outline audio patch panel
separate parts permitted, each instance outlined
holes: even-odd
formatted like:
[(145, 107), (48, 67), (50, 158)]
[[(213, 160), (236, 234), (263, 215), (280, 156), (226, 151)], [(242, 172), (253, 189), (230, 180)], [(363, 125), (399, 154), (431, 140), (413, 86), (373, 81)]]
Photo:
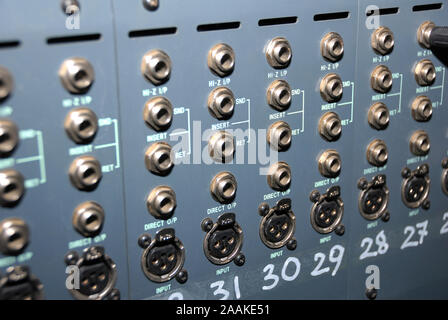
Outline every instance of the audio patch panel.
[(448, 139), (446, 81), (447, 55), (443, 37), (448, 14), (446, 1), (416, 0), (339, 1), (319, 0), (309, 4), (296, 1), (178, 1), (46, 0), (22, 6), (12, 1), (0, 5), (0, 299), (331, 299), (446, 298), (448, 258), (443, 253), (448, 240)]

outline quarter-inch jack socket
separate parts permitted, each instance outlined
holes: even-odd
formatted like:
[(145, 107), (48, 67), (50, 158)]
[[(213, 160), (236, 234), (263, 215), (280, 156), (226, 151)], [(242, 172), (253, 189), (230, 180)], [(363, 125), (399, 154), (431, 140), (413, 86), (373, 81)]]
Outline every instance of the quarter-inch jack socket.
[(87, 201), (80, 204), (74, 209), (72, 217), (72, 223), (77, 232), (86, 237), (93, 237), (99, 234), (101, 231), (104, 223), (105, 217), (104, 209), (97, 203), (92, 201)]
[(448, 158), (445, 158), (442, 162), (442, 168), (443, 168), (441, 180), (442, 188), (443, 192), (447, 195), (448, 195)]
[(338, 33), (334, 32), (330, 32), (325, 35), (322, 39), (320, 45), (321, 54), (327, 61), (335, 62), (341, 59), (343, 55), (344, 51), (344, 43), (342, 37)]
[(233, 115), (235, 104), (235, 100), (234, 96), (232, 92), (229, 88), (225, 87), (218, 87), (211, 91), (208, 97), (208, 101), (207, 103), (210, 114), (214, 117), (219, 120), (228, 119)]
[(387, 128), (389, 124), (390, 118), (389, 110), (385, 104), (381, 102), (375, 102), (370, 108), (368, 112), (368, 121), (371, 127), (378, 130), (383, 130)]
[(5, 157), (11, 155), (17, 146), (19, 142), (19, 134), (18, 129), (14, 122), (4, 119), (0, 119), (0, 157)]
[(419, 27), (417, 31), (417, 39), (420, 45), (426, 49), (430, 49), (431, 48), (430, 43), (430, 35), (432, 31), (436, 25), (433, 22), (429, 21), (424, 21)]
[(173, 108), (171, 102), (167, 98), (163, 97), (153, 97), (146, 102), (143, 111), (143, 118), (146, 124), (155, 130), (160, 131), (165, 130), (169, 128), (172, 122), (173, 116)]
[(423, 122), (428, 121), (431, 119), (433, 110), (431, 100), (426, 96), (421, 95), (415, 98), (412, 104), (411, 108), (412, 116), (416, 121)]
[(378, 53), (382, 55), (388, 54), (389, 53), (393, 50), (394, 44), (394, 36), (393, 32), (387, 27), (381, 26), (375, 30), (372, 34), (371, 39), (371, 45), (374, 50)]
[(7, 98), (12, 92), (14, 87), (14, 83), (13, 78), (10, 72), (4, 67), (0, 66), (0, 101)]
[(96, 115), (92, 110), (88, 108), (83, 107), (81, 108), (76, 108), (71, 110), (67, 115), (64, 122), (64, 127), (67, 134), (70, 139), (74, 142), (78, 144), (91, 142), (94, 138), (98, 130), (98, 119)]
[(330, 102), (335, 102), (340, 100), (342, 96), (343, 92), (343, 84), (341, 78), (335, 73), (330, 73), (323, 78), (320, 83), (320, 92), (321, 96), (325, 101)]
[(141, 71), (143, 76), (149, 81), (155, 85), (159, 85), (164, 83), (169, 80), (171, 73), (172, 65), (170, 57), (162, 50), (154, 49), (146, 52), (142, 59), (141, 66)]
[(340, 136), (342, 131), (342, 124), (339, 116), (334, 112), (327, 112), (320, 118), (318, 128), (319, 133), (321, 137), (328, 141), (333, 141), (338, 140)]
[(416, 130), (412, 135), (410, 139), (410, 150), (414, 155), (419, 156), (423, 156), (428, 154), (430, 150), (430, 141), (429, 136), (426, 131), (422, 130)]
[(233, 72), (235, 64), (235, 54), (233, 50), (229, 45), (223, 43), (219, 43), (212, 47), (209, 51), (207, 61), (209, 67), (212, 72), (221, 77), (229, 75)]
[(267, 103), (273, 108), (279, 111), (283, 111), (289, 108), (290, 104), (291, 106), (292, 94), (291, 89), (288, 83), (284, 80), (274, 80), (269, 86), (267, 90), (266, 95)]
[(280, 151), (284, 151), (288, 149), (291, 144), (292, 136), (292, 131), (290, 127), (286, 122), (282, 121), (278, 121), (272, 124), (271, 124), (268, 130), (267, 135), (267, 140), (270, 146), (275, 150)]
[(16, 205), (20, 200), (23, 196), (25, 192), (24, 178), (20, 172), (13, 169), (7, 169), (0, 171), (0, 205), (6, 207), (10, 207)]
[(378, 167), (384, 166), (387, 162), (388, 158), (388, 150), (386, 145), (384, 141), (379, 139), (374, 139), (368, 146), (366, 152), (366, 157), (368, 162), (372, 165)]
[(284, 191), (288, 189), (291, 183), (291, 171), (290, 166), (285, 162), (281, 161), (271, 165), (268, 171), (267, 180), (269, 186), (273, 189), (279, 191)]
[(65, 60), (62, 64), (59, 70), (59, 75), (61, 82), (65, 89), (71, 93), (76, 94), (86, 93), (93, 83), (95, 79), (95, 75), (94, 70), (92, 66), (89, 61), (84, 58), (80, 57), (74, 57)]
[(292, 57), (292, 50), (290, 45), (287, 39), (283, 37), (276, 37), (269, 42), (266, 48), (266, 57), (268, 62), (271, 67), (276, 68), (286, 68), (290, 64)]
[(235, 151), (235, 146), (234, 137), (228, 132), (222, 130), (213, 134), (210, 138), (208, 142), (208, 149), (210, 157), (215, 161), (221, 163), (225, 163), (229, 162), (233, 159)]
[(416, 82), (421, 86), (429, 86), (433, 84), (436, 78), (436, 70), (434, 64), (428, 59), (424, 59), (416, 63), (416, 64), (414, 68), (414, 74)]
[(389, 91), (392, 87), (393, 80), (391, 70), (390, 72), (389, 68), (384, 65), (379, 65), (372, 71), (371, 76), (371, 87), (376, 91), (381, 93), (385, 93)]
[(90, 191), (96, 188), (100, 181), (102, 177), (102, 170), (101, 166), (99, 162), (95, 157), (91, 156), (80, 156), (73, 160), (69, 168), (69, 176), (70, 180), (74, 187), (80, 190), (86, 191)]
[(6, 255), (17, 255), (23, 252), (23, 251), (27, 246), (29, 242), (29, 229), (25, 221), (19, 218), (8, 218), (0, 221), (0, 252)]
[(318, 168), (321, 175), (330, 178), (339, 176), (341, 170), (342, 164), (341, 159), (339, 154), (336, 150), (332, 149), (328, 149), (328, 150), (323, 151), (318, 160)]
[(156, 186), (150, 193), (147, 198), (146, 203), (148, 211), (152, 215), (156, 218), (165, 220), (169, 218), (173, 215), (177, 205), (176, 196), (175, 192), (171, 187), (167, 186)]
[(171, 171), (174, 166), (174, 164), (171, 146), (167, 143), (163, 142), (158, 142), (153, 144), (146, 150), (145, 155), (145, 162), (146, 168), (150, 171), (155, 174), (164, 176), (171, 172)]
[(232, 173), (228, 172), (220, 172), (213, 178), (210, 184), (210, 191), (213, 199), (221, 203), (231, 203), (234, 199), (236, 195), (237, 189), (237, 184), (236, 179)]

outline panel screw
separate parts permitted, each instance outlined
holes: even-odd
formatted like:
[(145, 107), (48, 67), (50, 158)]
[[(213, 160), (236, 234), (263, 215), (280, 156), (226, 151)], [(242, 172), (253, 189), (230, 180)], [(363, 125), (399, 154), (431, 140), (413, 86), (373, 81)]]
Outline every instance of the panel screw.
[(310, 196), (309, 197), (311, 202), (317, 202), (319, 200), (320, 196), (320, 195), (319, 191), (315, 190), (313, 190), (310, 194)]
[(185, 284), (188, 279), (188, 274), (187, 270), (183, 269), (177, 274), (176, 279), (180, 284)]
[(205, 232), (207, 232), (211, 230), (213, 226), (213, 222), (211, 218), (206, 218), (202, 221), (201, 225), (201, 229)]
[(234, 262), (237, 266), (243, 266), (245, 262), (246, 259), (244, 254), (242, 253), (240, 253), (235, 257)]
[(143, 0), (143, 6), (148, 10), (153, 11), (157, 9), (158, 9), (159, 5), (159, 0)]
[(121, 298), (121, 296), (120, 291), (116, 288), (114, 288), (111, 292), (106, 298), (108, 300), (120, 300)]
[(444, 158), (442, 162), (442, 166), (445, 170), (446, 169), (448, 168), (448, 157), (446, 158)]
[(372, 300), (376, 299), (377, 295), (377, 290), (374, 288), (370, 288), (366, 290), (366, 295), (368, 299)]
[(150, 245), (151, 242), (151, 238), (149, 234), (142, 234), (138, 239), (138, 244), (141, 248), (145, 249), (146, 248)]
[(422, 207), (425, 211), (426, 210), (430, 209), (430, 199), (429, 201), (428, 199), (424, 201), (422, 205)]
[(403, 178), (407, 178), (410, 177), (411, 173), (410, 169), (406, 167), (402, 169), (401, 174)]
[(61, 4), (63, 12), (67, 15), (69, 16), (79, 12), (80, 8), (79, 2), (76, 0), (63, 0)]
[(342, 236), (345, 232), (345, 226), (342, 224), (340, 224), (336, 227), (335, 232), (338, 236)]
[(263, 202), (259, 205), (258, 209), (258, 213), (259, 211), (260, 216), (265, 216), (268, 212), (270, 208), (269, 207), (268, 203), (264, 202)]
[(79, 258), (79, 256), (77, 252), (75, 251), (69, 251), (64, 258), (66, 265), (72, 265), (76, 264), (76, 263)]
[(390, 219), (390, 214), (389, 212), (385, 212), (383, 216), (382, 215), (382, 219), (384, 222), (388, 222)]
[(297, 240), (294, 238), (293, 238), (289, 240), (286, 246), (288, 250), (292, 250), (291, 251), (296, 249), (297, 247)]
[(367, 179), (363, 177), (364, 178), (360, 178), (357, 185), (360, 190), (363, 190), (367, 188), (368, 184), (368, 183)]

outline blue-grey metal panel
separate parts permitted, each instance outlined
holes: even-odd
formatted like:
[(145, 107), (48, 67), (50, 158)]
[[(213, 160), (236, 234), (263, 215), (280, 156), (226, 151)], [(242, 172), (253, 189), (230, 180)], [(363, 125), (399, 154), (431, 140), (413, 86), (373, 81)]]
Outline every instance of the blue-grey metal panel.
[[(375, 1), (379, 8), (398, 8), (397, 13), (380, 15), (380, 24), (389, 27), (395, 35), (394, 51), (380, 59), (370, 46), (371, 30), (365, 25), (367, 1), (340, 1), (320, 0), (307, 3), (292, 0), (274, 1), (161, 1), (156, 11), (145, 10), (141, 1), (81, 1), (80, 29), (69, 30), (59, 2), (45, 0), (24, 6), (12, 1), (0, 3), (0, 42), (19, 40), (20, 46), (0, 48), (0, 65), (9, 69), (15, 79), (15, 89), (11, 97), (0, 103), (0, 116), (12, 119), (22, 131), (20, 145), (11, 157), (0, 160), (0, 167), (18, 169), (27, 179), (26, 195), (17, 207), (0, 209), (0, 219), (13, 216), (22, 217), (31, 228), (31, 243), (23, 254), (16, 258), (0, 255), (0, 269), (3, 273), (9, 265), (27, 264), (44, 285), (46, 298), (71, 298), (66, 289), (64, 255), (71, 249), (78, 251), (95, 244), (103, 246), (118, 266), (118, 287), (122, 298), (143, 299), (189, 298), (272, 299), (326, 299), (365, 298), (366, 268), (373, 265), (379, 267), (381, 278), (378, 298), (446, 298), (445, 290), (447, 259), (441, 252), (447, 241), (442, 227), (447, 220), (447, 197), (440, 188), (441, 160), (448, 155), (445, 65), (428, 50), (423, 50), (416, 41), (416, 30), (423, 21), (430, 20), (439, 25), (446, 23), (447, 2), (439, 9), (413, 12), (413, 6), (438, 1)], [(157, 230), (173, 227), (186, 249), (185, 267), (189, 275), (187, 283), (181, 284), (173, 279), (166, 283), (154, 283), (147, 279), (141, 269), (140, 259), (143, 251), (136, 242), (141, 234), (149, 233), (153, 238)], [(290, 189), (284, 193), (273, 191), (258, 170), (266, 164), (247, 162), (248, 150), (258, 150), (266, 135), (256, 133), (278, 120), (288, 121), (294, 133), (290, 150), (278, 153), (278, 159), (291, 165), (292, 181)], [(208, 217), (215, 221), (223, 212), (233, 212), (244, 233), (243, 251), (247, 261), (241, 268), (232, 263), (222, 266), (213, 265), (204, 255), (202, 245), (205, 234), (201, 229), (201, 221)], [(258, 205), (265, 200), (271, 206), (284, 197), (290, 198), (296, 218), (297, 250), (269, 249), (260, 241)], [(340, 186), (345, 209), (343, 220), (345, 235), (319, 234), (310, 225), (310, 192), (316, 188), (322, 194), (332, 185)], [(244, 164), (207, 164), (206, 139), (199, 141), (203, 130), (219, 128), (253, 130), (252, 135), (239, 141), (246, 156)], [(369, 179), (380, 173), (385, 174), (390, 192), (390, 221), (367, 221), (359, 213), (357, 180), (362, 177)], [(418, 123), (411, 118), (410, 104), (418, 94), (411, 68), (423, 57), (431, 58), (437, 69), (437, 80), (425, 93), (434, 103), (433, 119), (426, 123)], [(424, 163), (429, 164), (431, 185), (429, 210), (406, 208), (401, 199), (401, 171), (406, 165), (413, 169)], [(102, 119), (99, 131), (90, 148), (80, 149), (64, 134), (63, 121), (68, 111), (79, 105), (88, 106)], [(84, 95), (69, 95), (61, 85), (57, 73), (63, 60), (74, 56), (86, 57), (95, 69), (96, 79), (91, 89)], [(68, 166), (76, 156), (84, 153), (96, 156), (104, 167), (103, 178), (95, 192), (81, 192), (72, 187), (67, 174)], [(159, 140), (173, 144), (183, 140), (185, 147), (177, 160), (190, 161), (176, 165), (170, 174), (162, 178), (145, 169), (144, 154), (147, 147)], [(85, 200), (95, 200), (104, 207), (107, 216), (103, 231), (96, 239), (84, 238), (72, 228), (71, 217), (74, 207)], [(142, 116), (144, 103), (152, 96), (164, 96), (170, 100), (176, 112), (166, 136), (160, 135), (144, 123)], [(143, 55), (151, 49), (161, 49), (169, 55), (173, 65), (170, 81), (155, 87), (142, 76), (140, 66)], [(145, 200), (150, 191), (157, 185), (169, 185), (177, 194), (177, 207), (172, 219), (156, 220), (146, 209)], [(236, 53), (235, 71), (219, 83), (207, 66), (207, 53), (212, 46), (222, 42), (229, 44)], [(206, 103), (209, 92), (221, 83), (231, 88), (238, 102), (230, 120), (218, 121), (209, 114)], [(212, 199), (209, 188), (212, 177), (220, 171), (231, 171), (237, 179), (238, 191), (234, 202), (223, 206)], [(267, 64), (264, 49), (268, 41), (277, 36), (288, 38), (294, 56), (288, 69), (274, 70)], [(294, 92), (291, 107), (284, 112), (277, 112), (266, 104), (266, 89), (275, 78), (287, 80)], [(336, 72), (344, 82), (343, 99), (331, 105), (323, 101), (319, 92), (319, 81), (329, 72)], [(320, 41), (327, 32), (338, 32), (344, 39), (344, 57), (336, 63), (329, 63), (320, 56)], [(320, 153), (329, 148), (338, 150), (342, 159), (342, 173), (337, 179), (323, 178), (318, 171), (317, 160)], [(337, 112), (343, 122), (342, 136), (335, 142), (327, 142), (320, 137), (317, 130), (319, 119), (327, 111)], [(378, 64), (386, 64), (395, 76), (392, 90), (386, 96), (378, 96), (370, 87), (370, 72)], [(387, 166), (376, 171), (367, 162), (364, 149), (373, 138), (384, 139), (390, 152)], [(390, 127), (382, 131), (373, 130), (367, 122), (367, 110), (376, 99), (386, 103), (391, 111)], [(409, 136), (417, 129), (426, 129), (431, 140), (431, 151), (427, 157), (417, 159), (409, 151)], [(239, 28), (198, 33), (197, 25), (239, 21)], [(47, 38), (99, 34), (99, 40), (49, 44)], [(130, 37), (130, 31), (158, 29), (176, 27), (174, 34)], [(297, 16), (297, 23), (258, 26), (259, 19)], [(313, 20), (317, 13), (348, 12), (348, 17), (321, 21)], [(401, 248), (407, 237), (413, 247)], [(422, 230), (427, 220), (427, 234)]]
[[(31, 240), (27, 250), (15, 259), (1, 255), (1, 270), (12, 264), (27, 264), (44, 285), (45, 297), (51, 299), (71, 298), (65, 286), (65, 269), (64, 256), (70, 249), (80, 252), (83, 248), (93, 245), (104, 246), (107, 254), (118, 264), (118, 287), (123, 297), (127, 298), (127, 264), (122, 179), (119, 151), (118, 121), (120, 120), (117, 103), (114, 45), (111, 5), (108, 1), (82, 2), (81, 30), (66, 30), (65, 25), (66, 17), (59, 4), (51, 0), (44, 3), (29, 3), (25, 9), (20, 3), (6, 2), (1, 3), (2, 28), (1, 40), (18, 40), (22, 43), (18, 47), (1, 49), (0, 64), (10, 70), (16, 82), (13, 95), (1, 104), (1, 110), (18, 125), (21, 133), (21, 142), (11, 158), (4, 159), (2, 163), (20, 171), (28, 182), (26, 193), (19, 205), (12, 208), (2, 208), (0, 213), (1, 219), (13, 216), (23, 218), (31, 230)], [(86, 106), (93, 110), (102, 123), (94, 140), (82, 150), (68, 138), (64, 130), (64, 119), (69, 110), (77, 106)], [(95, 71), (95, 82), (85, 95), (71, 95), (63, 88), (58, 76), (59, 67), (65, 59), (74, 56), (84, 57), (89, 60)], [(95, 156), (104, 167), (102, 180), (97, 188), (91, 192), (78, 191), (71, 185), (67, 171), (72, 160), (81, 153)], [(74, 230), (71, 220), (73, 210), (78, 204), (89, 200), (96, 201), (104, 208), (106, 217), (103, 231), (95, 238), (85, 238)], [(101, 34), (101, 40), (82, 43), (76, 42), (47, 45), (46, 38), (95, 32)]]

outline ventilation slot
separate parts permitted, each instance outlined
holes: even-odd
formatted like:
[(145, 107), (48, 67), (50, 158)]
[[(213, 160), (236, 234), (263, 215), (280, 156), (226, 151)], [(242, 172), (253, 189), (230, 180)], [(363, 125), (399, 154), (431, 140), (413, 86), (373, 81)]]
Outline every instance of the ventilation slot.
[(260, 19), (258, 22), (258, 26), (268, 26), (286, 24), (293, 24), (297, 22), (298, 20), (297, 16), (294, 16), (290, 17), (282, 17), (278, 18)]
[(197, 31), (200, 32), (213, 31), (222, 30), (233, 29), (237, 29), (239, 28), (241, 24), (241, 23), (237, 21), (235, 22), (228, 22), (220, 23), (208, 24), (198, 25), (197, 27)]
[(20, 41), (14, 40), (12, 41), (6, 41), (0, 42), (0, 49), (7, 48), (11, 48), (18, 47), (20, 45)]
[(338, 12), (326, 13), (318, 14), (314, 15), (314, 21), (322, 21), (331, 20), (344, 19), (348, 18), (350, 14), (348, 11), (343, 11), (345, 12)]
[(130, 38), (142, 37), (151, 36), (158, 36), (165, 35), (174, 34), (178, 31), (176, 27), (168, 27), (166, 28), (150, 29), (142, 30), (138, 30), (130, 31), (128, 35), (129, 35)]
[(412, 10), (415, 12), (421, 11), (436, 10), (441, 9), (442, 7), (442, 3), (432, 3), (434, 4), (419, 5), (413, 6)]
[(370, 10), (366, 11), (366, 16), (379, 15), (385, 15), (396, 14), (399, 12), (399, 8), (397, 7), (394, 7), (390, 8), (383, 8), (376, 10)]
[(54, 44), (69, 43), (74, 42), (95, 41), (99, 40), (101, 38), (101, 34), (98, 33), (96, 34), (81, 35), (73, 36), (56, 37), (48, 38), (46, 43), (50, 45)]

